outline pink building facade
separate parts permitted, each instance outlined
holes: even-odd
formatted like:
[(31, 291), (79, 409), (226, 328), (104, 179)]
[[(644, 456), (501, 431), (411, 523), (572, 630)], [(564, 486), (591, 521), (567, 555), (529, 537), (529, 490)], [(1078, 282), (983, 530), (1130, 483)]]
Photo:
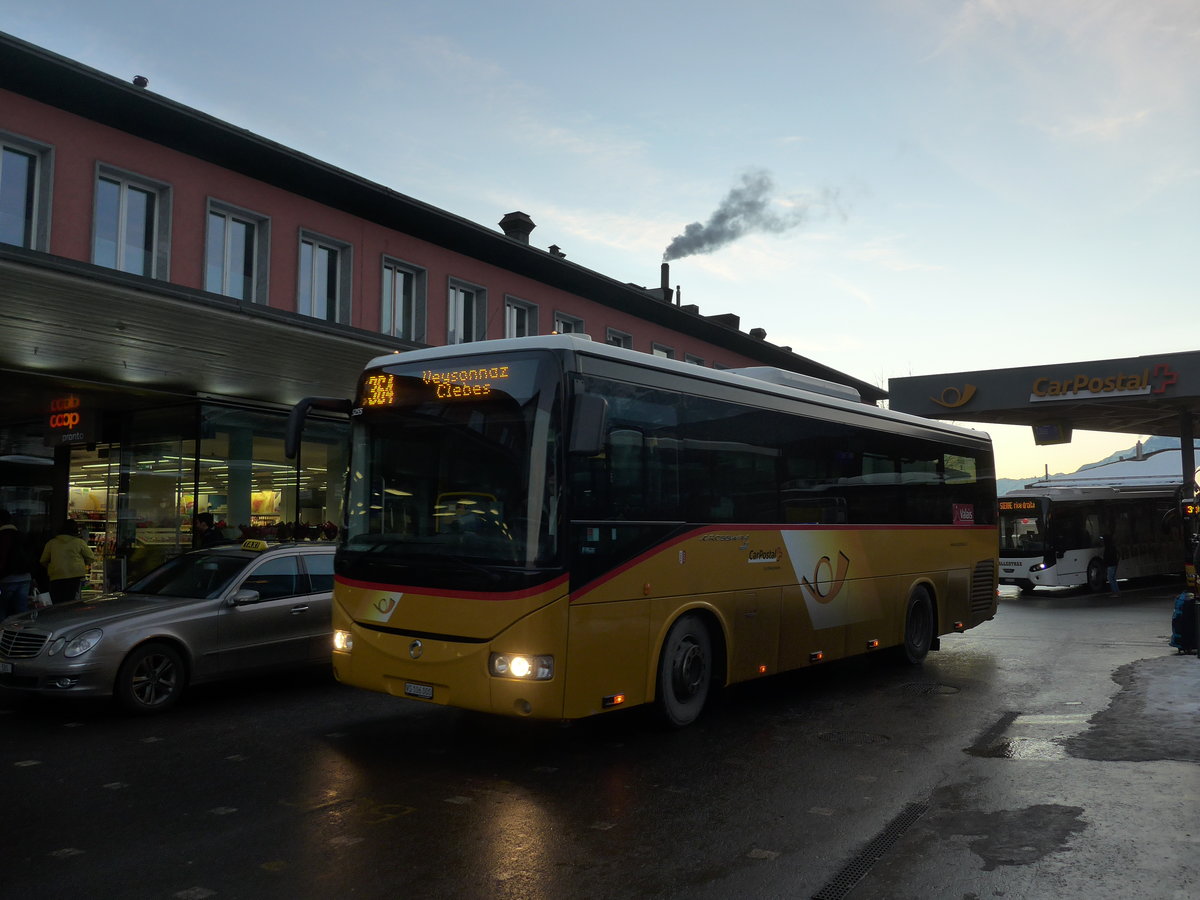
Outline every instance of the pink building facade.
[(425, 346), (565, 331), (710, 367), (774, 366), (851, 385), (870, 403), (884, 396), (878, 389), (741, 331), (736, 316), (708, 316), (674, 301), (665, 271), (652, 289), (626, 284), (572, 263), (554, 247), (539, 249), (530, 242), (531, 219), (522, 212), (504, 216), (502, 230), (472, 223), (127, 83), (0, 33), (0, 367), (9, 388), (0, 397), (0, 500), (34, 544), (69, 517), (82, 523), (99, 556), (86, 590), (108, 588), (191, 545), (190, 524), (196, 512), (211, 511), (230, 533), (271, 537), (328, 534), (339, 504), (344, 424), (333, 419), (315, 422), (297, 465), (281, 455), (283, 424), (289, 407), (305, 395), (350, 396), (362, 365), (373, 356)]

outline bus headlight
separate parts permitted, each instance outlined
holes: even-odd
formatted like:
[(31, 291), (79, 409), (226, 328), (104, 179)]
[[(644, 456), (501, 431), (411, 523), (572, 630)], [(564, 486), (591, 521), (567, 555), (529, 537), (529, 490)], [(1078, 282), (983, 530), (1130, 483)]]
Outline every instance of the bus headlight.
[(350, 652), (353, 648), (353, 635), (349, 632), (336, 629), (333, 633), (333, 644), (334, 650), (344, 652)]
[(501, 654), (493, 653), (489, 659), (489, 671), (493, 676), (526, 680), (548, 680), (552, 678), (554, 669), (553, 656), (548, 655)]

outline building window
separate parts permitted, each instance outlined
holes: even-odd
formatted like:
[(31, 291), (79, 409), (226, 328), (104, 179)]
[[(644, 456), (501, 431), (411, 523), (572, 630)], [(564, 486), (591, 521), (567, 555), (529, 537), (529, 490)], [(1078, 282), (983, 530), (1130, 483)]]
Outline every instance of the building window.
[(675, 359), (675, 352), (672, 348), (656, 343), (652, 343), (651, 351), (654, 356), (671, 359)]
[(136, 275), (164, 279), (168, 277), (167, 267), (170, 212), (169, 189), (164, 185), (102, 167), (97, 178), (93, 248), (93, 263)]
[(42, 251), (48, 251), (50, 186), (52, 167), (50, 163), (51, 150), (47, 147), (0, 133), (0, 242)]
[(301, 232), (297, 308), (300, 314), (331, 322), (348, 323), (350, 290), (349, 277), (351, 269), (349, 257), (350, 251), (349, 245), (305, 232)]
[(633, 347), (633, 340), (631, 335), (608, 327), (606, 335), (606, 342), (608, 345), (632, 349)]
[(267, 282), (265, 274), (269, 243), (268, 220), (264, 217), (244, 211), (210, 200), (207, 224), (206, 249), (205, 290), (238, 299), (263, 303), (267, 302)]
[(554, 327), (554, 331), (561, 334), (574, 333), (584, 333), (584, 324), (583, 319), (562, 313), (555, 313)]
[(685, 354), (684, 360), (688, 363), (700, 366), (704, 366), (705, 362), (703, 358), (690, 353)]
[(385, 258), (383, 264), (381, 307), (381, 331), (386, 334), (414, 342), (425, 342), (426, 288), (426, 274), (424, 270), (398, 261)]
[(447, 345), (486, 339), (486, 289), (456, 281), (451, 281), (448, 293), (448, 322)]
[(537, 334), (537, 306), (513, 297), (507, 297), (505, 303), (505, 337), (522, 337)]

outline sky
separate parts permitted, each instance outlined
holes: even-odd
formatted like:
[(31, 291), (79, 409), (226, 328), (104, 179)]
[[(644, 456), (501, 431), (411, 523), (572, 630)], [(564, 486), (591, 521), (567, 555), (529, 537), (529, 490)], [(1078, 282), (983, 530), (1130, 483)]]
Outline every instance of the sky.
[[(885, 389), (890, 378), (1197, 350), (1196, 286), (1200, 283), (1200, 4), (1192, 0), (612, 0), (601, 3), (566, 0), (346, 0), (339, 4), (154, 0), (0, 0), (0, 29), (114, 76), (146, 75), (155, 92), (489, 228), (515, 209), (534, 218), (533, 245), (561, 247), (571, 261), (623, 282), (658, 286), (660, 261), (671, 255), (671, 281), (702, 314), (738, 313), (743, 330), (763, 327), (770, 342)], [(1001, 478), (1069, 471), (1133, 445), (1138, 436), (1078, 433), (1069, 445), (1036, 448), (1028, 427), (972, 425), (992, 433)], [(724, 216), (729, 200), (742, 203), (744, 215)]]

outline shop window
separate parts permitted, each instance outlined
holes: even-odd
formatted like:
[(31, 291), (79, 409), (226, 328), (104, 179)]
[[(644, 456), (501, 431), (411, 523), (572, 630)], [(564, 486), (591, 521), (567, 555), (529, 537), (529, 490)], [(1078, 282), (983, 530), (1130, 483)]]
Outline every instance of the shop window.
[(345, 472), (346, 423), (312, 418), (308, 421), (297, 460), (285, 458), (283, 441), (287, 417), (282, 413), (213, 406), (202, 408), (198, 468), (200, 475), (192, 508), (195, 512), (210, 512), (225, 537), (237, 540), (250, 537), (272, 540), (327, 540), (337, 536), (336, 522), (341, 520), (342, 483)]
[(483, 288), (452, 280), (448, 289), (447, 323), (448, 321), (447, 344), (455, 344), (486, 339), (486, 292)]
[(136, 275), (164, 279), (168, 278), (168, 249), (170, 213), (170, 192), (166, 185), (103, 166), (99, 170), (96, 186), (92, 261), (96, 264)]
[(584, 321), (580, 318), (559, 312), (555, 313), (554, 326), (554, 331), (561, 334), (572, 333), (584, 333)]
[(205, 270), (205, 290), (237, 299), (263, 303), (267, 303), (267, 281), (266, 276), (269, 242), (269, 222), (265, 217), (234, 208), (210, 199), (206, 231)]
[(297, 308), (300, 314), (332, 322), (348, 323), (350, 318), (350, 245), (306, 232), (301, 232)]
[(51, 151), (48, 147), (0, 132), (0, 242), (36, 250), (47, 251), (49, 244), (49, 228), (50, 188), (52, 173)]
[(426, 294), (426, 270), (385, 257), (383, 265), (381, 308), (381, 331), (386, 334), (414, 342), (425, 342)]
[(531, 303), (512, 297), (507, 297), (505, 301), (505, 337), (522, 337), (537, 334), (537, 307)]

